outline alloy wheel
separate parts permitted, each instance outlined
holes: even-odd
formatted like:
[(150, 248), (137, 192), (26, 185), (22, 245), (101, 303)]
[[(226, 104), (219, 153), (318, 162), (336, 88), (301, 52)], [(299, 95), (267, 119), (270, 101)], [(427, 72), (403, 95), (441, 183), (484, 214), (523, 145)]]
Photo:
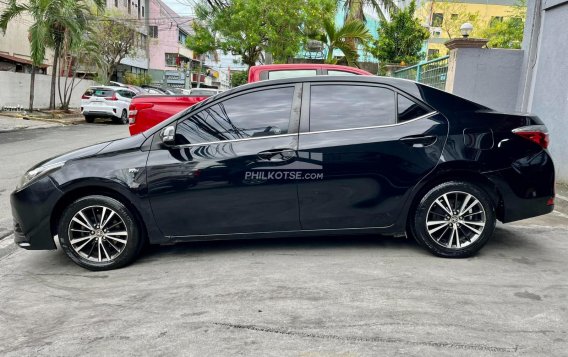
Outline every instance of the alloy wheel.
[(485, 210), (479, 199), (469, 193), (458, 191), (444, 193), (433, 201), (429, 208), (426, 221), (426, 229), (431, 238), (439, 245), (451, 249), (460, 249), (468, 246), (479, 239), (485, 227), (487, 218)]
[(70, 221), (68, 229), (69, 241), (74, 251), (82, 257), (88, 260), (96, 262), (108, 262), (118, 257), (124, 250), (128, 241), (128, 231), (125, 222), (119, 214), (112, 209), (101, 205), (86, 207), (77, 212)]

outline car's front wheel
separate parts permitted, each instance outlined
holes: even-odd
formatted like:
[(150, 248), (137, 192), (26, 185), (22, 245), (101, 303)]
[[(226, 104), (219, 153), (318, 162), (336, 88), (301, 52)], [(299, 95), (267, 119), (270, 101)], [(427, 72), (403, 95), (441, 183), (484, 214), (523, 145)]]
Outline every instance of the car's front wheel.
[(458, 181), (453, 181), (438, 185), (429, 190), (422, 198), (415, 209), (414, 215), (410, 217), (409, 227), (416, 240), (436, 255), (444, 257), (459, 258), (471, 256), (480, 250), (487, 242), (493, 234), (496, 222), (496, 216), (494, 206), (491, 199), (485, 191), (473, 183)]
[(62, 249), (70, 259), (80, 266), (92, 270), (108, 270), (122, 267), (132, 262), (137, 256), (142, 246), (143, 240), (142, 231), (134, 213), (118, 200), (107, 196), (94, 195), (81, 198), (70, 204), (65, 210), (60, 220), (58, 230), (59, 239)]

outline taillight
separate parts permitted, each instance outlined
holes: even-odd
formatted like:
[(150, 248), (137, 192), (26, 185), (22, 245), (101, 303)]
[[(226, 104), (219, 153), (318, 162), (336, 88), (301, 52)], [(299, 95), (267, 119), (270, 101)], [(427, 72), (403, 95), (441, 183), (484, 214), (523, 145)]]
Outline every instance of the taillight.
[(81, 99), (89, 99), (90, 97), (91, 96), (83, 95), (82, 95)]
[(136, 117), (139, 111), (151, 108), (155, 105), (151, 103), (132, 103), (129, 108), (129, 123), (133, 125), (136, 121)]
[(116, 97), (116, 93), (115, 95), (114, 93), (112, 97), (106, 97), (103, 99), (110, 101), (116, 101), (119, 99)]
[(549, 136), (548, 131), (545, 125), (534, 125), (528, 126), (518, 128), (513, 130), (512, 132), (517, 135), (529, 140), (539, 145), (544, 149), (548, 148), (549, 142)]

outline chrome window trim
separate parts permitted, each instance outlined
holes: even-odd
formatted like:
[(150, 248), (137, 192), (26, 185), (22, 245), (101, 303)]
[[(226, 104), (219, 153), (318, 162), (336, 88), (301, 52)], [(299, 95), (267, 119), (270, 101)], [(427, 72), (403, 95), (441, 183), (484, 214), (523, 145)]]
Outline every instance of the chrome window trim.
[(207, 145), (224, 143), (233, 142), (247, 141), (252, 140), (266, 139), (268, 138), (285, 137), (296, 136), (299, 134), (297, 133), (292, 133), (290, 134), (283, 134), (266, 136), (256, 137), (238, 139), (224, 140), (217, 141), (207, 142), (192, 144), (177, 145), (174, 147), (179, 148), (181, 148), (199, 146)]
[(312, 134), (316, 134), (332, 132), (350, 131), (355, 130), (359, 130), (370, 129), (390, 127), (398, 126), (407, 124), (415, 121), (433, 116), (439, 113), (436, 111), (434, 111), (421, 116), (416, 118), (399, 123), (390, 124), (374, 126), (358, 127), (354, 128), (336, 129), (308, 132), (300, 132), (300, 135)]
[(246, 141), (264, 139), (282, 137), (289, 137), (306, 134), (315, 134), (331, 132), (350, 131), (355, 130), (359, 130), (380, 128), (398, 126), (436, 115), (439, 112), (435, 111), (401, 123), (374, 126), (362, 127), (342, 129), (337, 129), (321, 131), (311, 132), (305, 132), (286, 134), (247, 138), (226, 140), (198, 143), (194, 144), (176, 145), (175, 148), (182, 148), (224, 143)]

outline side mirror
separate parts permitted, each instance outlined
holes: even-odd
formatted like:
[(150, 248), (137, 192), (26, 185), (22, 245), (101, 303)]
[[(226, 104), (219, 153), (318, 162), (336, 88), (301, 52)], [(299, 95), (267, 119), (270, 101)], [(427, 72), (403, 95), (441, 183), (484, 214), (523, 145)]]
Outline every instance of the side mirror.
[(168, 126), (161, 130), (160, 136), (162, 143), (166, 145), (174, 145), (175, 143), (175, 126)]

